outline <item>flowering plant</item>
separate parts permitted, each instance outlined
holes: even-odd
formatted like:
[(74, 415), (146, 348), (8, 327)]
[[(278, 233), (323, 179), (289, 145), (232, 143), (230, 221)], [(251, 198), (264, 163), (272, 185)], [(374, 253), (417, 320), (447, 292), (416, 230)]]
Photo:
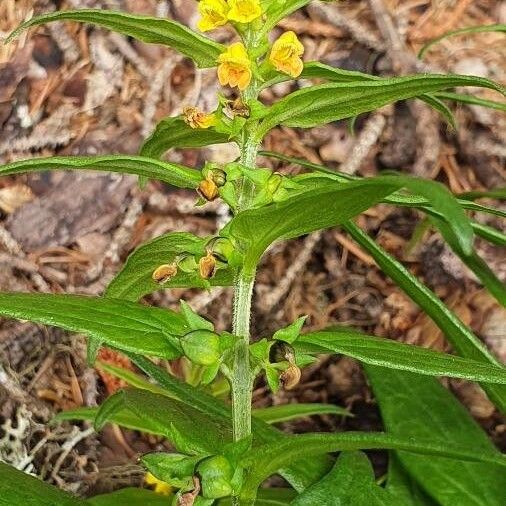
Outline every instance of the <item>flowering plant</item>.
[[(216, 111), (202, 111), (191, 103), (180, 116), (164, 118), (144, 144), (139, 155), (36, 158), (0, 166), (0, 175), (57, 169), (100, 170), (133, 174), (197, 192), (199, 205), (220, 198), (229, 206), (232, 218), (214, 237), (200, 237), (187, 233), (169, 233), (137, 248), (101, 297), (37, 294), (0, 294), (0, 314), (61, 327), (88, 335), (88, 361), (93, 364), (101, 345), (121, 351), (152, 381), (117, 370), (112, 371), (132, 385), (108, 398), (99, 408), (62, 413), (60, 419), (92, 420), (98, 431), (108, 422), (164, 436), (176, 451), (150, 453), (140, 457), (157, 496), (150, 491), (109, 494), (82, 502), (0, 464), (2, 499), (9, 505), (43, 504), (47, 493), (55, 498), (51, 504), (121, 504), (128, 499), (128, 504), (291, 504), (296, 505), (335, 504), (476, 504), (499, 505), (504, 497), (504, 459), (459, 403), (434, 377), (440, 375), (478, 381), (499, 410), (506, 412), (506, 371), (472, 332), (437, 297), (354, 223), (353, 218), (378, 203), (414, 207), (426, 215), (459, 257), (502, 304), (506, 303), (506, 289), (473, 250), (474, 235), (504, 246), (505, 235), (470, 219), (466, 210), (488, 211), (467, 196), (455, 196), (439, 183), (398, 174), (359, 178), (272, 152), (263, 155), (294, 162), (307, 170), (291, 177), (256, 165), (264, 137), (276, 126), (307, 128), (369, 112), (398, 100), (417, 99), (425, 101), (451, 121), (451, 113), (443, 101), (445, 89), (467, 86), (484, 87), (505, 93), (501, 86), (487, 79), (472, 76), (428, 74), (386, 78), (339, 69), (317, 62), (303, 62), (304, 46), (292, 30), (272, 40), (269, 33), (285, 17), (308, 4), (310, 0), (200, 0), (198, 30), (206, 33), (230, 23), (238, 38), (227, 47), (172, 20), (145, 17), (104, 10), (62, 11), (35, 17), (16, 29), (9, 41), (28, 28), (48, 22), (66, 20), (92, 23), (143, 41), (173, 47), (202, 67), (215, 67), (223, 92)], [(251, 302), (256, 272), (264, 252), (275, 242), (338, 226), (342, 227), (437, 324), (459, 355), (446, 354), (337, 327), (303, 334), (304, 316), (270, 336), (250, 340)], [(333, 405), (292, 405), (251, 412), (254, 379), (263, 374), (271, 390), (295, 388), (301, 377), (301, 369), (320, 354), (346, 354), (362, 362), (382, 412), (386, 432), (353, 432), (286, 435), (271, 424), (306, 414), (348, 414)], [(138, 304), (142, 297), (157, 290), (181, 287), (208, 289), (231, 285), (235, 289), (231, 332), (219, 330), (182, 300), (179, 312)], [(160, 159), (172, 148), (198, 147), (230, 142), (239, 146), (240, 158), (221, 165), (208, 162), (200, 170)], [(166, 372), (147, 357), (169, 360), (185, 357), (198, 373), (198, 386), (191, 386)], [(300, 78), (325, 82), (294, 91), (273, 104), (262, 103), (261, 92), (275, 84)], [(391, 451), (386, 488), (376, 484), (368, 458), (359, 450), (382, 449)], [(206, 387), (222, 376), (230, 388), (230, 404), (214, 397)], [(262, 483), (275, 473), (284, 476), (286, 488), (262, 488)], [(451, 93), (452, 100), (466, 100), (461, 94)], [(27, 487), (11, 486), (26, 481)]]

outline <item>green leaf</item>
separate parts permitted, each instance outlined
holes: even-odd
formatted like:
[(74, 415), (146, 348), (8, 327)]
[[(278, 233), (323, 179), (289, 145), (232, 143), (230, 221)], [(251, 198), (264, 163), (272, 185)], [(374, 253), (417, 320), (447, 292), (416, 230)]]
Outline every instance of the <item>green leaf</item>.
[(287, 404), (255, 409), (253, 411), (253, 416), (270, 424), (280, 423), (304, 417), (318, 415), (354, 416), (346, 409), (335, 405), (329, 404), (310, 403), (306, 404), (302, 403), (295, 403), (291, 404)]
[(172, 47), (193, 60), (200, 67), (211, 67), (216, 66), (216, 62), (224, 47), (216, 42), (193, 31), (181, 24), (168, 19), (136, 15), (118, 11), (112, 11), (97, 9), (76, 10), (60, 11), (41, 15), (33, 18), (20, 25), (15, 31), (10, 34), (5, 42), (9, 42), (26, 30), (31, 27), (55, 21), (67, 20), (94, 24), (147, 43), (152, 43)]
[[(222, 446), (232, 440), (231, 425), (215, 417), (178, 400), (144, 390), (132, 389), (126, 389), (116, 393), (105, 401), (101, 406), (95, 418), (95, 425), (98, 431), (109, 421), (114, 422), (117, 413), (130, 412), (151, 432), (166, 437), (174, 446), (180, 452), (191, 455), (203, 455), (220, 453)], [(195, 430), (196, 426), (200, 430)]]
[(472, 222), (473, 229), (476, 235), (494, 244), (501, 246), (506, 246), (506, 234), (492, 227), (476, 222)]
[(134, 372), (124, 368), (115, 366), (98, 360), (95, 366), (109, 374), (123, 381), (129, 385), (139, 389), (148, 390), (152, 392), (164, 395), (168, 395), (167, 392), (158, 386), (146, 380), (142, 377)]
[(307, 177), (301, 176), (297, 181), (306, 185), (307, 190), (289, 197), (283, 201), (259, 208), (245, 211), (236, 215), (229, 225), (228, 233), (242, 244), (246, 251), (244, 265), (245, 271), (252, 271), (265, 249), (276, 240), (293, 238), (313, 231), (338, 225), (383, 200), (400, 188), (406, 187), (411, 191), (428, 199), (447, 225), (445, 231), (462, 251), (469, 255), (473, 250), (473, 231), (470, 221), (454, 196), (441, 183), (405, 176), (381, 176), (346, 182), (335, 180), (330, 177), (313, 178), (310, 185)]
[(141, 462), (145, 468), (158, 479), (174, 487), (179, 488), (185, 487), (188, 482), (192, 482), (191, 478), (194, 474), (195, 465), (203, 458), (200, 456), (189, 457), (185, 455), (175, 453), (159, 452), (152, 452), (141, 456)]
[(177, 187), (193, 189), (197, 188), (202, 178), (199, 171), (177, 164), (159, 161), (144, 157), (129, 155), (112, 155), (108, 156), (88, 156), (37, 158), (13, 162), (0, 167), (0, 176), (5, 176), (29, 172), (35, 172), (51, 170), (91, 170), (123, 173), (136, 175), (151, 179), (156, 179)]
[(99, 298), (71, 295), (31, 294), (0, 294), (0, 314), (9, 317), (37, 322), (66, 329), (75, 332), (83, 333), (99, 341), (119, 350), (172, 359), (181, 356), (178, 339), (189, 331), (184, 318), (172, 310), (144, 306), (127, 301), (109, 298)]
[[(392, 433), (368, 432), (345, 432), (332, 434), (324, 433), (311, 433), (289, 436), (280, 441), (256, 447), (254, 451), (244, 459), (243, 464), (250, 467), (242, 492), (247, 499), (252, 498), (259, 485), (267, 478), (289, 463), (302, 459), (306, 461), (313, 456), (328, 452), (349, 451), (368, 449), (394, 449), (417, 454), (444, 457), (461, 461), (481, 462), (506, 466), (506, 456), (499, 453), (492, 448), (478, 452), (473, 444), (450, 444), (446, 441), (435, 441), (430, 437), (419, 437), (415, 439), (410, 435), (397, 436)], [(407, 411), (403, 410), (405, 417)]]
[(288, 343), (293, 343), (298, 337), (307, 318), (307, 315), (299, 318), (286, 327), (279, 329), (273, 334), (272, 339), (277, 340), (284, 341)]
[[(484, 227), (470, 221), (462, 208), (477, 211), (483, 211), (495, 214), (503, 214), (500, 210), (490, 209), (462, 198), (457, 200), (447, 189), (437, 182), (413, 178), (405, 178), (399, 175), (395, 179), (396, 183), (401, 183), (412, 191), (413, 195), (397, 192), (386, 197), (383, 201), (392, 204), (417, 208), (429, 214), (432, 220), (452, 249), (473, 272), (483, 284), (502, 305), (506, 305), (506, 288), (486, 264), (473, 250), (473, 232), (476, 228), (478, 233), (494, 243), (502, 245), (506, 237), (493, 229)], [(341, 183), (347, 182), (342, 173), (333, 173), (324, 167), (301, 160), (288, 158), (271, 152), (264, 152), (265, 155), (307, 167), (319, 171), (321, 174), (315, 176), (311, 182), (313, 187), (325, 183), (326, 178), (331, 178)], [(311, 175), (305, 175), (297, 176), (299, 181), (308, 185)], [(501, 194), (501, 190), (497, 190), (494, 194)], [(354, 182), (361, 179), (354, 177)]]
[(72, 496), (46, 483), (35, 477), (18, 470), (0, 461), (0, 505), (7, 506), (86, 506), (88, 503)]
[(506, 188), (496, 188), (496, 189), (481, 191), (471, 191), (460, 194), (460, 197), (463, 199), (473, 200), (483, 198), (491, 198), (503, 200), (506, 200)]
[[(365, 251), (371, 255), (382, 270), (388, 276), (417, 304), (421, 307), (443, 332), (458, 354), (466, 358), (496, 365), (501, 365), (498, 361), (464, 323), (428, 288), (414, 276), (399, 262), (380, 247), (365, 233), (353, 223), (349, 222), (342, 226), (350, 235)], [(491, 399), (502, 412), (506, 413), (506, 389), (503, 385), (481, 384)]]
[[(319, 62), (306, 62), (300, 78), (315, 78), (324, 79), (333, 82), (381, 81), (381, 77), (354, 71), (351, 71), (333, 67)], [(434, 103), (430, 103), (432, 99), (441, 100), (451, 100), (455, 102), (477, 105), (500, 110), (506, 110), (506, 103), (497, 102), (461, 93), (447, 92), (438, 92), (433, 95), (425, 95), (418, 97), (437, 109), (442, 108), (439, 111), (447, 120), (451, 125), (453, 121), (453, 114), (442, 105)]]
[[(149, 360), (139, 355), (127, 354), (134, 363), (138, 367), (179, 400), (217, 419), (222, 420), (227, 424), (231, 424), (231, 413), (230, 408), (218, 399), (201, 390), (195, 388), (170, 375), (166, 371), (155, 365)], [(280, 472), (295, 489), (300, 491), (318, 480), (327, 473), (330, 467), (330, 459), (324, 455), (305, 462), (288, 464)], [(258, 443), (265, 443), (282, 440), (286, 437), (282, 432), (253, 416), (252, 425), (254, 440)]]
[(426, 375), (456, 377), (471, 380), (502, 384), (506, 384), (506, 367), (495, 365), (481, 361), (468, 359), (388, 339), (371, 336), (365, 336), (356, 331), (345, 329), (334, 329), (302, 335), (293, 345), (295, 350), (304, 353), (338, 353), (353, 357), (365, 363), (382, 366), (388, 368), (411, 371)]
[(88, 503), (94, 506), (168, 506), (169, 497), (165, 496), (146, 489), (136, 488), (125, 488), (114, 492), (95, 496), (88, 499)]
[[(259, 489), (255, 502), (255, 506), (285, 506), (291, 504), (291, 501), (296, 497), (296, 493), (294, 490), (285, 488), (271, 488), (269, 489)], [(221, 506), (232, 506), (232, 501), (230, 497), (225, 499), (219, 500), (218, 505)]]
[(472, 105), (482, 106), (485, 107), (495, 109), (502, 111), (506, 111), (506, 103), (498, 102), (473, 96), (461, 93), (445, 92), (438, 92), (435, 96), (442, 100), (450, 100), (456, 102)]
[(438, 506), (435, 502), (423, 492), (419, 486), (409, 474), (403, 468), (394, 452), (390, 452), (388, 466), (388, 478), (386, 488), (391, 495), (402, 501), (403, 506)]
[(423, 101), (437, 111), (443, 117), (450, 127), (456, 130), (457, 128), (457, 123), (455, 118), (452, 112), (444, 102), (437, 96), (428, 94), (424, 94), (417, 98)]
[(439, 37), (435, 38), (423, 46), (419, 52), (418, 57), (423, 58), (429, 48), (441, 41), (449, 37), (463, 34), (467, 34), (487, 32), (506, 32), (506, 24), (493, 24), (491, 25), (485, 25), (469, 27), (464, 28), (447, 32)]
[(229, 224), (229, 234), (245, 246), (246, 252), (244, 260), (244, 271), (252, 272), (264, 251), (276, 240), (293, 238), (313, 231), (338, 225), (364, 211), (380, 201), (397, 188), (390, 182), (386, 182), (370, 179), (362, 181), (350, 183), (345, 186), (338, 183), (331, 185), (323, 185), (319, 188), (310, 189), (278, 203), (274, 203), (260, 208), (245, 211), (235, 216)]
[(151, 135), (146, 140), (142, 146), (140, 152), (141, 156), (158, 159), (166, 152), (171, 149), (178, 148), (198, 148), (214, 144), (218, 144), (230, 142), (227, 134), (217, 132), (214, 128), (204, 129), (193, 129), (187, 125), (181, 117), (167, 117), (160, 121)]
[[(166, 434), (161, 433), (159, 427), (152, 424), (141, 418), (133, 412), (126, 409), (118, 409), (115, 411), (111, 411), (107, 419), (107, 423), (112, 423), (124, 428), (158, 436)], [(96, 407), (84, 407), (65, 411), (58, 413), (53, 419), (54, 422), (69, 421), (88, 421), (94, 423), (100, 408)]]
[(201, 278), (198, 272), (186, 272), (180, 269), (175, 276), (162, 285), (155, 282), (152, 277), (154, 270), (161, 265), (173, 263), (179, 255), (186, 254), (202, 257), (206, 254), (205, 247), (210, 238), (201, 238), (189, 233), (182, 232), (180, 233), (171, 233), (161, 236), (143, 244), (130, 255), (122, 269), (113, 279), (106, 290), (106, 296), (135, 301), (146, 295), (162, 289), (181, 287), (208, 288), (209, 283), (213, 286), (227, 286), (232, 284), (234, 276), (234, 269), (218, 269), (216, 275), (208, 281)]
[(263, 138), (268, 131), (279, 125), (306, 128), (354, 116), (377, 109), (389, 103), (416, 97), (429, 93), (433, 93), (457, 86), (475, 86), (493, 89), (503, 93), (502, 87), (487, 79), (470, 76), (448, 75), (416, 75), (389, 79), (333, 83), (320, 85), (302, 89), (291, 94), (282, 99), (272, 106), (260, 125), (258, 133), (258, 139)]
[[(380, 367), (366, 365), (365, 369), (379, 404), (384, 423), (390, 434), (415, 439), (431, 438), (434, 443), (448, 446), (464, 445), (473, 451), (476, 456), (493, 455), (503, 457), (495, 448), (485, 433), (456, 399), (435, 379), (405, 372), (387, 371)], [(504, 470), (494, 465), (457, 461), (439, 456), (428, 457), (420, 455), (414, 456), (405, 452), (396, 452), (404, 469), (442, 506), (483, 506), (501, 506), (504, 502), (504, 490), (506, 490), (506, 474)]]
[[(440, 212), (436, 211), (429, 199), (414, 195), (409, 195), (400, 192), (396, 192), (386, 197), (382, 202), (400, 206), (413, 207), (431, 215), (444, 219), (446, 215), (444, 211)], [(344, 182), (357, 180), (361, 179), (356, 176), (352, 176), (342, 172), (332, 170), (322, 165), (313, 163), (303, 159), (289, 157), (278, 153), (266, 151), (260, 151), (261, 155), (298, 165), (331, 176), (337, 181)], [(461, 207), (469, 210), (499, 215), (504, 218), (503, 213), (499, 210), (482, 206), (473, 202), (469, 202), (465, 199), (480, 198), (505, 198), (505, 193), (504, 189), (497, 189), (484, 192), (470, 192), (459, 196), (458, 201)], [(506, 246), (506, 234), (503, 233), (492, 227), (472, 221), (469, 223), (475, 234), (494, 244), (501, 246)], [(475, 273), (478, 277), (486, 275), (487, 273), (480, 273), (477, 269)], [(461, 218), (453, 218), (453, 221), (458, 223)], [(463, 262), (468, 260), (462, 257)], [(484, 283), (486, 279), (480, 279)], [(428, 194), (430, 198), (432, 192)], [(493, 283), (497, 283), (496, 278)], [(479, 257), (476, 261), (480, 261)], [(468, 263), (472, 263), (473, 259)]]
[(335, 67), (316, 61), (312, 61), (308, 62), (305, 62), (303, 71), (300, 78), (311, 79), (323, 79), (334, 82), (344, 82), (377, 81), (382, 81), (381, 77), (376, 76), (356, 71), (353, 71)]
[(294, 506), (313, 506), (319, 504), (331, 504), (335, 506), (407, 506), (386, 490), (376, 484), (373, 469), (366, 455), (361, 452), (343, 452), (339, 456), (334, 467), (322, 480), (306, 490), (291, 503)]

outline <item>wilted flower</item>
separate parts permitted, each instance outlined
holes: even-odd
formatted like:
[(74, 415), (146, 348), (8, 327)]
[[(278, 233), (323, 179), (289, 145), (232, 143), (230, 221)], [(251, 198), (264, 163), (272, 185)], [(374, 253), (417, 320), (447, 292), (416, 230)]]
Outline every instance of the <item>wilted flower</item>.
[(204, 32), (214, 29), (227, 23), (228, 19), (229, 7), (225, 0), (201, 0), (198, 7), (199, 11), (202, 16), (198, 23), (198, 28)]
[(217, 262), (215, 257), (209, 251), (206, 256), (201, 258), (199, 262), (199, 268), (200, 276), (204, 279), (210, 279), (215, 276), (217, 266)]
[(165, 264), (160, 266), (154, 271), (152, 275), (152, 279), (156, 282), (160, 284), (164, 284), (171, 279), (177, 274), (177, 268), (176, 264)]
[(191, 128), (196, 129), (207, 129), (216, 124), (216, 118), (214, 114), (207, 114), (195, 107), (185, 107), (183, 110), (183, 118), (186, 124), (188, 124)]
[(228, 19), (232, 21), (243, 23), (248, 23), (260, 17), (262, 13), (262, 9), (259, 0), (229, 0), (230, 10), (228, 14)]
[(294, 78), (298, 77), (302, 72), (304, 64), (301, 58), (304, 52), (304, 47), (293, 31), (289, 31), (282, 34), (274, 43), (269, 58), (269, 60), (275, 68), (279, 71), (289, 75)]
[(251, 63), (245, 47), (242, 43), (238, 42), (233, 44), (223, 53), (219, 57), (218, 76), (221, 86), (228, 85), (232, 87), (238, 87), (241, 91), (247, 88), (251, 82), (252, 76)]

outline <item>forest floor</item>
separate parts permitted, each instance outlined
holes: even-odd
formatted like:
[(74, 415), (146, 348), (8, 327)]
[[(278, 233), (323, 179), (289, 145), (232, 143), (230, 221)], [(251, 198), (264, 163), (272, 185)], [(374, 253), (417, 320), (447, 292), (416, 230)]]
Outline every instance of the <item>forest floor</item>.
[[(218, 86), (215, 71), (195, 71), (191, 63), (170, 50), (133, 41), (97, 28), (70, 23), (57, 23), (36, 29), (9, 46), (0, 45), (0, 163), (37, 156), (135, 153), (160, 118), (179, 114), (185, 105), (196, 104), (207, 110), (214, 108)], [(227, 212), (219, 202), (195, 209), (195, 194), (151, 182), (141, 190), (135, 177), (72, 172), (0, 178), (0, 291), (31, 291), (99, 295), (130, 252), (144, 241), (170, 231), (188, 231), (204, 235), (215, 233)], [(97, 435), (84, 424), (45, 425), (59, 410), (94, 405), (119, 387), (118, 381), (85, 365), (83, 337), (25, 322), (0, 320), (0, 459), (21, 467), (65, 489), (85, 495), (141, 482), (142, 473), (135, 460), (140, 452), (164, 446), (160, 440), (112, 427)], [(506, 48), (502, 34), (484, 33), (444, 41), (429, 51), (423, 62), (415, 58), (422, 44), (454, 28), (506, 22), (506, 3), (498, 0), (349, 0), (333, 4), (317, 2), (281, 23), (281, 28), (297, 32), (305, 46), (307, 60), (317, 59), (336, 66), (387, 76), (426, 71), (468, 73), (506, 82)], [(459, 128), (452, 130), (422, 102), (410, 101), (359, 117), (353, 135), (348, 122), (338, 122), (309, 131), (278, 128), (267, 137), (264, 148), (368, 177), (389, 168), (440, 181), (456, 192), (505, 186), (506, 118), (501, 112), (470, 106), (453, 107)], [(260, 338), (301, 315), (308, 315), (307, 330), (339, 323), (356, 327), (370, 333), (440, 350), (451, 351), (441, 332), (376, 266), (339, 228), (273, 247), (262, 262), (255, 291), (253, 335)], [(419, 243), (409, 241), (420, 218), (416, 211), (380, 205), (363, 214), (359, 221), (382, 246), (401, 260), (438, 295), (506, 362), (506, 312), (487, 293), (434, 232), (428, 231)], [(348, 407), (354, 418), (316, 417), (283, 425), (288, 432), (382, 429), (378, 410), (357, 361), (344, 357), (325, 356), (304, 371), (299, 387), (273, 395), (259, 379), (253, 397), (256, 407), (293, 402), (326, 402)], [(197, 2), (141, 0), (1, 0), (0, 5), (0, 39), (27, 17), (59, 8), (115, 8), (131, 12), (167, 16), (195, 27)], [(223, 329), (230, 328), (231, 290), (225, 287), (205, 294), (194, 290), (171, 290), (151, 296), (150, 303), (175, 308), (181, 297)], [(476, 385), (464, 381), (444, 380), (498, 445), (506, 448), (506, 423)], [(235, 157), (234, 147), (224, 146), (172, 152), (169, 159), (198, 167), (206, 159), (229, 161)], [(501, 278), (506, 280), (506, 251), (478, 242), (478, 251)], [(262, 164), (289, 174), (298, 171), (298, 167), (263, 159)], [(289, 92), (292, 84), (282, 84), (263, 97), (268, 102)], [(127, 360), (113, 352), (103, 352), (102, 360), (131, 367)], [(215, 33), (219, 41), (229, 41), (233, 33), (224, 28)], [(475, 216), (479, 220), (504, 229), (498, 218)], [(478, 97), (497, 99), (490, 90), (471, 90)], [(374, 454), (378, 474), (384, 469), (384, 455)]]

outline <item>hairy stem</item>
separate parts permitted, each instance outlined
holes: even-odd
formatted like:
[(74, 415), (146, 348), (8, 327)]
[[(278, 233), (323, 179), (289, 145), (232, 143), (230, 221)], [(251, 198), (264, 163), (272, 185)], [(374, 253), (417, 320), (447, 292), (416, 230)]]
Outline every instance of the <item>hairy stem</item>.
[(234, 361), (231, 381), (232, 401), (233, 435), (235, 441), (245, 438), (251, 433), (251, 409), (253, 378), (250, 365), (249, 354), (250, 323), (252, 294), (254, 283), (254, 276), (247, 276), (242, 273), (237, 276), (235, 284), (233, 328), (233, 333), (239, 337), (234, 350)]

